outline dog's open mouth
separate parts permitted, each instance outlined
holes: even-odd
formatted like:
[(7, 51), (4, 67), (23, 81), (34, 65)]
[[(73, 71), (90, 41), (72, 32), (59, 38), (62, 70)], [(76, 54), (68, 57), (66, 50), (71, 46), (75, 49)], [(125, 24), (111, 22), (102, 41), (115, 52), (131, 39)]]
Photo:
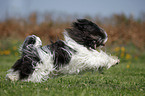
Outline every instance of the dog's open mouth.
[(105, 44), (101, 44), (101, 46), (105, 46)]
[[(97, 44), (94, 44), (94, 49), (97, 49)], [(100, 44), (100, 46), (104, 47), (106, 45), (104, 44)]]

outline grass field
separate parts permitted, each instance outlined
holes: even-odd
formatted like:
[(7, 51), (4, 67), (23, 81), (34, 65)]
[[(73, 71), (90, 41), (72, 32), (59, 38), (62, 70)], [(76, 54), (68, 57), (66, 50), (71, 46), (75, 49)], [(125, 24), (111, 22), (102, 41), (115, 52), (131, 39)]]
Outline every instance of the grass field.
[(103, 74), (99, 74), (98, 72), (86, 72), (82, 74), (74, 75), (67, 75), (55, 77), (41, 83), (23, 82), (20, 81), (14, 82), (9, 81), (5, 79), (6, 73), (6, 71), (10, 69), (10, 68), (13, 64), (18, 58), (17, 56), (17, 58), (13, 56), (0, 56), (0, 96), (145, 96), (145, 60), (144, 56), (140, 57), (140, 59), (136, 60), (131, 60), (129, 66), (127, 66), (128, 61), (122, 62), (118, 65), (109, 69), (105, 69)]

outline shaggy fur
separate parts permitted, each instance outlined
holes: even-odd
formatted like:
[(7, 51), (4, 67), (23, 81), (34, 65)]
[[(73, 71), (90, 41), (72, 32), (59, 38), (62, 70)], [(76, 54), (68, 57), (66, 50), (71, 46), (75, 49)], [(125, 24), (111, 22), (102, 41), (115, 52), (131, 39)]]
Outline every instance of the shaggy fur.
[(119, 59), (116, 57), (107, 54), (101, 50), (99, 52), (95, 49), (101, 46), (104, 46), (108, 38), (106, 32), (101, 28), (94, 23), (85, 19), (80, 19), (78, 20), (72, 24), (72, 28), (66, 29), (66, 33), (65, 31), (64, 34), (65, 41), (59, 40), (54, 43), (42, 47), (42, 43), (39, 37), (35, 36), (36, 35), (29, 36), (26, 38), (23, 44), (21, 49), (21, 53), (22, 55), (20, 59), (16, 61), (16, 62), (9, 71), (9, 72), (6, 77), (12, 81), (19, 80), (25, 81), (40, 82), (44, 81), (48, 79), (51, 73), (55, 72), (65, 74), (77, 74), (82, 71), (90, 69), (93, 70), (97, 70), (104, 67), (109, 68), (114, 65), (118, 63), (119, 63)]
[(72, 28), (69, 28), (65, 30), (69, 33), (68, 34), (70, 37), (71, 38), (75, 41), (81, 45), (83, 45), (89, 49), (91, 49), (89, 48), (95, 49), (100, 46), (104, 46), (108, 38), (108, 37), (105, 31), (94, 23), (85, 19), (79, 19), (78, 22), (74, 22), (72, 26)]

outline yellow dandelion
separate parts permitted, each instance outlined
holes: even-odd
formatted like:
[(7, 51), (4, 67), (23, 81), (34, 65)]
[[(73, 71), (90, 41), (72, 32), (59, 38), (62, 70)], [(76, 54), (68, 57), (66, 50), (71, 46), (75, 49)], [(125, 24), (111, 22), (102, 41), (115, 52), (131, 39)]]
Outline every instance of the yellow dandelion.
[(130, 54), (126, 54), (126, 59), (128, 59), (126, 60), (131, 59), (131, 55)]
[(11, 51), (10, 53), (10, 50), (5, 50), (4, 53), (4, 55), (10, 55)]
[(120, 47), (117, 47), (113, 49), (115, 50), (113, 51), (118, 52), (120, 49)]
[(120, 54), (121, 58), (123, 58), (125, 54), (124, 52), (121, 52), (121, 56)]
[(127, 65), (126, 68), (130, 68), (130, 65)]
[(17, 48), (15, 45), (13, 48), (14, 51), (18, 49)]
[(0, 55), (3, 55), (3, 51), (0, 51)]
[(136, 61), (138, 58), (138, 56), (133, 57), (135, 58)]
[(125, 52), (125, 48), (123, 47), (121, 47), (121, 51), (124, 52)]
[(15, 56), (18, 56), (18, 54), (19, 53), (15, 52)]

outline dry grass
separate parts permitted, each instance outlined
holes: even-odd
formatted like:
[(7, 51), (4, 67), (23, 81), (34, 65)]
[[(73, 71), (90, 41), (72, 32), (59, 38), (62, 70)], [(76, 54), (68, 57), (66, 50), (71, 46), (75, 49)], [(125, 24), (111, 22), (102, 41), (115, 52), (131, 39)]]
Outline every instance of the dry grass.
[[(59, 36), (61, 39), (62, 32), (63, 32), (65, 28), (69, 27), (71, 23), (72, 22), (68, 20), (64, 22), (59, 22), (62, 20), (55, 21), (51, 19), (52, 17), (50, 16), (44, 21), (39, 24), (37, 22), (37, 15), (34, 13), (30, 15), (28, 20), (22, 19), (13, 19), (15, 18), (5, 20), (4, 22), (0, 22), (0, 38), (8, 38), (6, 37), (20, 38), (24, 39), (25, 37), (29, 35), (34, 34), (38, 36), (45, 42), (50, 43), (47, 41), (51, 40), (55, 41)], [(120, 44), (125, 44), (129, 42), (131, 42), (138, 47), (142, 49), (144, 49), (145, 47), (145, 43), (144, 45), (145, 39), (145, 22), (141, 22), (134, 20), (132, 16), (128, 17), (127, 17), (123, 14), (119, 15), (111, 15), (113, 16), (107, 19), (111, 20), (106, 24), (105, 22), (101, 23), (100, 23), (98, 19), (95, 19), (95, 22), (105, 29), (109, 36), (108, 45), (118, 42), (116, 43)], [(91, 17), (90, 19), (92, 19)]]
[(112, 25), (104, 26), (104, 30), (105, 28), (109, 36), (108, 44), (109, 43), (111, 44), (117, 41), (118, 44), (126, 44), (130, 42), (131, 42), (138, 47), (142, 49), (145, 47), (145, 40), (144, 36), (145, 38), (145, 32), (144, 34), (145, 30), (145, 23), (131, 22), (130, 23), (126, 25), (127, 24), (121, 24), (113, 26)]

